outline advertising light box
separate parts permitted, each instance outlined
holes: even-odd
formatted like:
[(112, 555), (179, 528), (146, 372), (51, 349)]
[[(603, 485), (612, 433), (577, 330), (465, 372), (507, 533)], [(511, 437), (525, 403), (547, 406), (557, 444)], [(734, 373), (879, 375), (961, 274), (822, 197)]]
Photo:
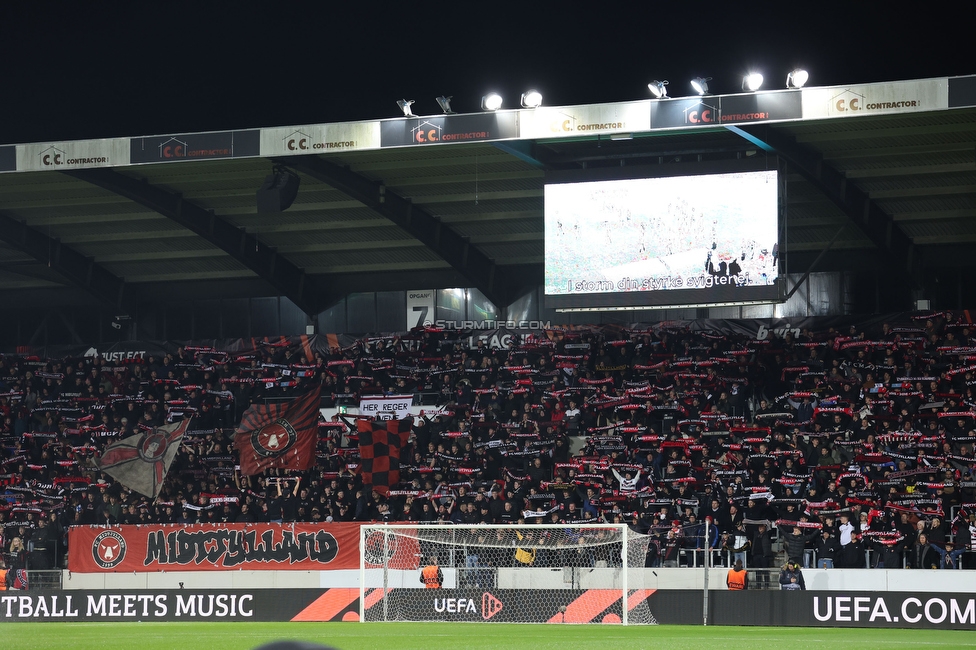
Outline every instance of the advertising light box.
[(776, 169), (715, 174), (548, 183), (545, 188), (545, 290), (547, 307), (559, 309), (665, 306), (670, 305), (749, 303), (774, 300), (778, 297), (779, 255), (778, 222), (778, 175)]

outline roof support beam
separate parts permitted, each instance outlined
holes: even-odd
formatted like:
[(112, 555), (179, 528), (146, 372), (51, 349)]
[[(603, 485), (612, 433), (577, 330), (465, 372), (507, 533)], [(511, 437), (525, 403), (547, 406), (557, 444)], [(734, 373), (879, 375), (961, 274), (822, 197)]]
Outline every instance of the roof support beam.
[(250, 234), (217, 216), (212, 212), (184, 199), (179, 195), (109, 169), (90, 169), (62, 172), (73, 177), (90, 183), (142, 205), (170, 219), (219, 248), (271, 285), (279, 294), (288, 298), (307, 314), (314, 315), (340, 298), (326, 293), (310, 278), (305, 278), (305, 270), (298, 267)]
[(536, 167), (541, 169), (545, 169), (549, 167), (548, 163), (542, 159), (540, 147), (535, 141), (503, 141), (493, 143), (494, 147)]
[(889, 214), (880, 207), (870, 196), (848, 181), (844, 174), (826, 162), (818, 152), (797, 143), (794, 137), (767, 125), (755, 126), (730, 126), (726, 128), (766, 151), (775, 153), (787, 161), (792, 168), (818, 189), (861, 229), (889, 261), (891, 270), (905, 275), (917, 289), (921, 287), (920, 259), (912, 240)]
[(380, 182), (369, 179), (348, 169), (326, 161), (315, 155), (275, 161), (326, 184), (355, 199), (401, 228), (422, 243), (445, 261), (498, 307), (505, 307), (518, 297), (518, 282), (513, 282), (515, 275), (511, 278), (477, 247), (471, 245), (467, 239), (440, 219), (392, 191)]
[(126, 307), (125, 281), (94, 261), (56, 239), (50, 237), (7, 214), (0, 213), (0, 239), (44, 264), (62, 276), (72, 284), (83, 289), (103, 303), (116, 309)]

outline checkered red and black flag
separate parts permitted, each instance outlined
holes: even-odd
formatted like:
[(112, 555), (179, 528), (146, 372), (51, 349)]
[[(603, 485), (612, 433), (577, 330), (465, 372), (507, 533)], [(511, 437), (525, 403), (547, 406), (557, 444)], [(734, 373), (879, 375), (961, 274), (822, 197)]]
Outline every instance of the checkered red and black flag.
[(310, 392), (286, 403), (276, 404), (253, 404), (245, 411), (242, 420), (235, 433), (235, 446), (239, 452), (241, 472), (246, 475), (254, 475), (272, 468), (304, 470), (310, 468), (316, 460), (315, 452), (318, 439), (318, 422), (321, 387), (317, 387)]
[(401, 420), (358, 421), (359, 442), (361, 463), (361, 473), (364, 486), (370, 486), (380, 494), (388, 494), (390, 487), (395, 485), (400, 481), (399, 472), (400, 451), (407, 444), (413, 420), (408, 418)]

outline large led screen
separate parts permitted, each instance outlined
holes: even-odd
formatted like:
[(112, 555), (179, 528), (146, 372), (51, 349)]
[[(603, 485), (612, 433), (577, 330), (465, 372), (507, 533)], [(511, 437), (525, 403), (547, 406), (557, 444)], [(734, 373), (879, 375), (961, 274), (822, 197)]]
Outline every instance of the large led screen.
[(778, 229), (778, 172), (765, 170), (703, 175), (576, 182), (547, 183), (545, 187), (545, 302), (548, 308), (585, 308), (750, 302), (776, 300), (779, 262)]

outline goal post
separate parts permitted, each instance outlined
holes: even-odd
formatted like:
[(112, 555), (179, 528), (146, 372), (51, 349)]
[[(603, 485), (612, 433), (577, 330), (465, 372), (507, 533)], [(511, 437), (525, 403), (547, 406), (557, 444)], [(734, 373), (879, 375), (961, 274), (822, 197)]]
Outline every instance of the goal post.
[(369, 524), (361, 526), (360, 553), (360, 621), (454, 621), (651, 624), (656, 623), (648, 605), (649, 590), (643, 587), (648, 538), (616, 524), (484, 525), (426, 525), (412, 524)]

